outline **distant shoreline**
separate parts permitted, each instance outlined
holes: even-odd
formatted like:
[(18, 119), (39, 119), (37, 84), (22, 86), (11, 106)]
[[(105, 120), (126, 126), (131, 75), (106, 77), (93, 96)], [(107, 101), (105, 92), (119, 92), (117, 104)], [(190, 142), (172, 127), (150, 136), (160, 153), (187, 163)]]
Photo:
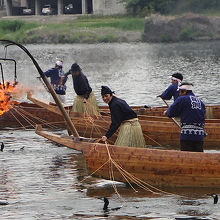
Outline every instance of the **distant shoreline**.
[(0, 38), (10, 39), (21, 43), (32, 44), (49, 44), (58, 43), (62, 44), (66, 43), (119, 43), (154, 42), (176, 42), (183, 41), (220, 40), (220, 17), (210, 17), (202, 15), (187, 14), (182, 16), (168, 16), (154, 15), (144, 18), (135, 18), (123, 16), (103, 17), (75, 15), (31, 16), (21, 16), (1, 17), (0, 22), (9, 21), (9, 26), (17, 25), (16, 22), (23, 22), (22, 25), (18, 24), (19, 28), (15, 27), (15, 31), (11, 33), (5, 33), (3, 29)]
[(152, 15), (151, 17), (147, 17), (145, 21), (145, 28), (143, 38), (144, 42), (172, 42), (187, 41), (216, 40), (220, 40), (220, 17), (208, 16), (201, 15), (197, 14), (188, 13), (181, 16), (176, 17), (156, 15)]

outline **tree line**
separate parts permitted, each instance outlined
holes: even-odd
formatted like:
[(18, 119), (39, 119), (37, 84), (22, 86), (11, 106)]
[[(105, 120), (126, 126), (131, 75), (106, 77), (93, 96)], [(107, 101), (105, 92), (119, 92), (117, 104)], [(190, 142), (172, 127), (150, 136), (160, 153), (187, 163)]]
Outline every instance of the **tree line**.
[(126, 3), (126, 7), (128, 14), (135, 15), (144, 16), (148, 15), (152, 13), (169, 14), (183, 13), (186, 12), (202, 13), (209, 10), (211, 11), (212, 10), (217, 11), (215, 10), (220, 10), (220, 0), (119, 0), (122, 2)]

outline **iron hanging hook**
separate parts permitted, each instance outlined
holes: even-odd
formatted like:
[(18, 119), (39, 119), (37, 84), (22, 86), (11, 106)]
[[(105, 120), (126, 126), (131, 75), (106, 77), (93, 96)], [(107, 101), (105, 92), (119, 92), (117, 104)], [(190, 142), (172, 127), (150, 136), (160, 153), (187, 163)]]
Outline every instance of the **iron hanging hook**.
[[(10, 61), (14, 62), (14, 84), (17, 84), (17, 75), (16, 64), (17, 66), (16, 60), (7, 58), (0, 58), (0, 60), (6, 61)], [(2, 75), (3, 73), (3, 68), (2, 70)], [(2, 69), (2, 66), (1, 67)]]
[(2, 65), (2, 63), (0, 63), (1, 70), (2, 80), (3, 85), (3, 89), (5, 89), (4, 78), (3, 70)]

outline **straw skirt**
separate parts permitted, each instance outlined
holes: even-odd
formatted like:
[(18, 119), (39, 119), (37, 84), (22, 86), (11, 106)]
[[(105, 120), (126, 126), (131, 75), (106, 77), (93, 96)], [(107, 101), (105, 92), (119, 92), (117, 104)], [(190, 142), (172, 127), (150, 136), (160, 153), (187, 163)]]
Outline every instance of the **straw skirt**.
[(85, 113), (91, 115), (95, 115), (99, 114), (99, 111), (97, 102), (96, 97), (95, 97), (93, 92), (91, 92), (87, 101), (87, 103), (83, 103), (84, 97), (84, 96), (77, 95), (74, 100), (72, 111), (74, 112)]
[(120, 127), (119, 133), (115, 143), (115, 145), (122, 146), (134, 147), (138, 147), (142, 148), (145, 147), (145, 140), (143, 135), (141, 126), (137, 118), (132, 119), (128, 120), (127, 120), (122, 123)]

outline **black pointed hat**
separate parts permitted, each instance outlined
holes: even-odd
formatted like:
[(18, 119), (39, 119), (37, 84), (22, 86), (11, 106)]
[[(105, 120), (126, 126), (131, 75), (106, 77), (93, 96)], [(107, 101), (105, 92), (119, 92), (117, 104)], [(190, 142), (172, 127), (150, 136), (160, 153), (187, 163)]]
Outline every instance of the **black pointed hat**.
[(113, 91), (107, 86), (101, 86), (101, 95), (110, 94), (114, 93), (114, 91)]
[(76, 63), (74, 63), (73, 65), (72, 63), (71, 70), (72, 71), (81, 71), (81, 70), (80, 66)]

